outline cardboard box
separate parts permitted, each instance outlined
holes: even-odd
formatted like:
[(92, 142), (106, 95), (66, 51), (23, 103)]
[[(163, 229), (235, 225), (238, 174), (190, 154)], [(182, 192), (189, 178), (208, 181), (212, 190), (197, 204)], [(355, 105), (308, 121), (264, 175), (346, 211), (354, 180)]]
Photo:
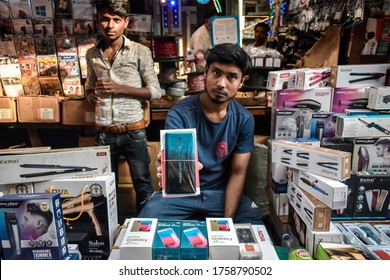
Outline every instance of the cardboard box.
[(384, 170), (390, 173), (390, 137), (383, 137), (379, 138), (354, 138), (354, 144), (352, 160), (352, 169), (356, 171), (382, 171)]
[(230, 218), (206, 218), (207, 231), (209, 244), (209, 258), (212, 260), (239, 260), (239, 244), (236, 232), (234, 228), (233, 220)]
[(62, 123), (66, 125), (72, 125), (95, 126), (95, 105), (90, 103), (85, 100), (65, 100), (61, 102), (62, 106)]
[(315, 198), (305, 191), (301, 189), (296, 185), (292, 181), (289, 185), (287, 194), (289, 199), (290, 203), (302, 219), (307, 226), (314, 231), (328, 231), (330, 226), (331, 209)]
[(382, 86), (384, 87), (370, 87), (369, 90), (369, 96), (368, 103), (367, 107), (374, 110), (382, 110), (390, 109), (390, 103), (389, 105), (390, 99), (390, 89), (389, 85), (388, 87)]
[(181, 228), (181, 221), (168, 221), (164, 220), (164, 221), (159, 220), (157, 224), (156, 231), (153, 242), (152, 255), (152, 260), (180, 260)]
[(2, 196), (8, 194), (21, 194), (34, 193), (34, 189), (32, 181), (28, 183), (24, 183), (8, 184), (0, 184), (0, 196)]
[(42, 181), (61, 178), (70, 178), (74, 176), (95, 175), (102, 175), (111, 173), (110, 154), (109, 146), (96, 146), (92, 147), (57, 149), (6, 149), (0, 150), (0, 162), (2, 163), (0, 167), (0, 180), (3, 184), (7, 184), (31, 182)]
[(273, 111), (274, 116), (273, 117), (274, 121), (273, 137), (274, 139), (297, 138), (305, 138), (310, 137), (310, 133), (312, 114), (312, 110), (302, 109), (277, 109)]
[(309, 228), (307, 226), (306, 232), (306, 236), (305, 240), (306, 240), (305, 248), (307, 249), (311, 256), (315, 256), (316, 252), (317, 252), (318, 244), (323, 242), (328, 243), (342, 244), (343, 242), (343, 238), (342, 240), (343, 235), (333, 223), (331, 221), (329, 231), (313, 231)]
[(267, 84), (266, 88), (273, 91), (291, 88), (295, 88), (295, 82), (296, 68), (291, 70), (270, 71), (268, 74)]
[(16, 106), (16, 102), (14, 98), (4, 97), (0, 97), (0, 123), (12, 123), (17, 122)]
[(265, 225), (251, 225), (257, 242), (259, 244), (263, 254), (262, 260), (279, 260), (278, 254), (276, 252), (274, 245), (272, 241)]
[(344, 209), (340, 209), (332, 210), (331, 215), (331, 220), (337, 221), (338, 220), (351, 220), (353, 216), (356, 187), (358, 177), (356, 173), (357, 172), (351, 171), (351, 176), (347, 179), (340, 181), (343, 183), (347, 186), (348, 190), (347, 191), (347, 205)]
[(261, 260), (263, 255), (259, 245), (255, 239), (255, 235), (252, 229), (251, 224), (234, 224), (234, 225), (238, 239), (240, 251), (240, 260)]
[(368, 100), (369, 93), (366, 87), (345, 87), (341, 88), (334, 88), (333, 93), (332, 106), (330, 111), (336, 113), (340, 113), (344, 114), (345, 109), (363, 109), (367, 108)]
[(56, 123), (60, 122), (60, 111), (59, 102), (57, 97), (47, 96), (43, 97), (35, 96), (20, 96), (17, 100), (17, 109), (18, 121), (24, 123)]
[[(35, 192), (57, 192), (61, 194), (62, 206), (69, 242), (78, 244), (84, 259), (107, 259), (114, 241), (118, 226), (116, 185), (114, 172), (107, 175), (91, 176), (87, 176), (70, 179), (59, 179), (34, 183)], [(78, 238), (83, 235), (85, 238)]]
[(282, 140), (274, 140), (272, 143), (272, 162), (282, 164), (289, 167), (305, 171), (309, 171), (314, 174), (321, 175), (328, 178), (342, 180), (350, 176), (351, 166), (351, 153), (346, 152), (298, 143)]
[(336, 121), (337, 115), (331, 112), (318, 112), (312, 114), (311, 131), (310, 136), (315, 138), (321, 141), (324, 138), (333, 138), (335, 135)]
[(205, 221), (182, 221), (181, 243), (180, 250), (180, 260), (208, 260), (209, 256), (208, 249), (207, 230)]
[(287, 216), (288, 214), (288, 198), (287, 193), (277, 193), (272, 190), (269, 191), (270, 195), (270, 198), (271, 200), (277, 216)]
[(142, 219), (144, 218), (132, 218), (129, 223), (122, 241), (120, 245), (120, 260), (152, 260), (152, 246), (156, 231), (157, 223), (158, 220), (154, 218)]
[(24, 260), (60, 260), (66, 258), (68, 254), (67, 238), (63, 216), (60, 195), (57, 193), (38, 193), (36, 194), (11, 194), (0, 197), (0, 236), (4, 259), (13, 260), (17, 259)]
[(318, 260), (366, 260), (366, 259), (362, 254), (355, 246), (348, 244), (321, 243), (319, 243), (317, 251), (315, 255), (315, 259)]
[(296, 78), (295, 87), (296, 89), (307, 90), (315, 88), (323, 87), (327, 87), (329, 86), (330, 76), (330, 71), (331, 71), (330, 67), (324, 67), (320, 68), (310, 68), (298, 69), (296, 73)]
[(383, 22), (383, 18), (368, 18), (367, 21), (365, 36), (365, 43), (363, 49), (361, 53), (363, 55), (376, 55), (377, 50), (381, 32)]

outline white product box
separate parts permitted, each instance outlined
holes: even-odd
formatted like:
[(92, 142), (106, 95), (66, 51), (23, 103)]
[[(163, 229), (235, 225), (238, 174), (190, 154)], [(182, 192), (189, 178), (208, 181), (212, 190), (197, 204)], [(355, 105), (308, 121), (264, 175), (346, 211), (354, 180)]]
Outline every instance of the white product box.
[(140, 218), (132, 218), (127, 228), (120, 247), (120, 260), (152, 260), (152, 249), (154, 237), (156, 231), (157, 223), (158, 219), (152, 218), (148, 219)]
[(240, 251), (240, 259), (243, 260), (258, 260), (262, 259), (262, 252), (259, 245), (256, 240), (255, 235), (252, 229), (251, 224), (247, 223), (249, 224), (234, 224), (234, 225), (237, 235), (239, 243)]
[(365, 64), (363, 65), (360, 64), (356, 65), (340, 65), (331, 67), (331, 72), (330, 85), (335, 88), (352, 87), (362, 87), (379, 86), (383, 86), (385, 83), (387, 69), (390, 68), (390, 64)]
[(270, 194), (272, 202), (273, 202), (273, 206), (275, 210), (277, 216), (287, 216), (288, 214), (288, 200), (287, 193), (277, 193), (272, 190), (270, 190)]
[(341, 151), (309, 145), (282, 140), (274, 140), (272, 143), (272, 162), (282, 164), (297, 169), (305, 171), (309, 171), (314, 174), (321, 175), (328, 178), (342, 180), (350, 177), (351, 165), (351, 154), (348, 152)]
[(57, 192), (61, 194), (64, 217), (66, 224), (66, 228), (70, 242), (78, 244), (84, 259), (107, 259), (114, 241), (118, 226), (116, 185), (114, 172), (108, 175), (88, 176), (79, 177), (71, 179), (59, 179), (34, 183), (34, 188), (36, 193), (53, 192)]
[(390, 115), (371, 115), (369, 116), (338, 116), (336, 122), (336, 136), (348, 138), (363, 137), (381, 137), (390, 135)]
[(342, 88), (333, 88), (333, 98), (332, 103), (331, 112), (338, 113), (344, 113), (346, 109), (363, 109), (367, 108), (369, 92), (367, 87), (344, 87)]
[(390, 173), (390, 153), (389, 156), (387, 150), (390, 146), (390, 137), (382, 137), (378, 138), (354, 138), (353, 154), (352, 159), (352, 170), (357, 171), (381, 171), (385, 170)]
[(290, 138), (306, 138), (310, 137), (311, 129), (311, 125), (312, 111), (305, 109), (278, 109), (273, 111), (275, 121), (274, 130), (273, 128), (274, 135), (273, 139)]
[(290, 203), (302, 219), (306, 225), (314, 231), (328, 231), (330, 226), (331, 209), (321, 202), (300, 188), (295, 184), (291, 182), (288, 187), (288, 191), (287, 193)]
[(92, 147), (57, 149), (9, 149), (0, 150), (0, 182), (7, 184), (33, 182), (49, 180), (61, 178), (70, 178), (76, 176), (109, 174), (111, 170), (109, 146), (94, 146)]
[(330, 74), (331, 70), (330, 67), (321, 67), (323, 68), (303, 69), (298, 69), (296, 73), (296, 80), (295, 87), (296, 89), (307, 90), (315, 88), (323, 87), (327, 87), (329, 86), (330, 78)]
[(234, 226), (232, 218), (206, 218), (206, 223), (209, 245), (209, 258), (213, 260), (239, 260), (239, 244), (236, 232)]
[(317, 249), (318, 244), (321, 242), (330, 243), (341, 244), (343, 235), (332, 222), (330, 224), (329, 231), (312, 231), (308, 226), (306, 229), (306, 236), (305, 240), (306, 240), (305, 248), (307, 249), (311, 256), (315, 256)]
[(299, 170), (295, 170), (293, 178), (294, 178), (294, 183), (320, 201), (333, 210), (338, 209), (343, 209), (347, 207), (348, 186), (342, 182), (332, 179), (327, 178), (322, 176)]
[(26, 183), (6, 184), (0, 184), (0, 196), (2, 196), (8, 194), (19, 194), (34, 193), (34, 190), (33, 183), (29, 182), (31, 183)]
[(272, 241), (268, 232), (265, 226), (263, 225), (251, 225), (258, 244), (259, 244), (263, 254), (263, 260), (279, 260), (279, 258)]
[(297, 69), (291, 69), (293, 70), (288, 70), (270, 71), (268, 74), (267, 84), (266, 88), (273, 91), (291, 88), (295, 88), (295, 77)]
[(384, 86), (382, 87), (370, 87), (369, 90), (369, 96), (368, 103), (367, 107), (371, 109), (378, 110), (386, 109), (390, 109), (390, 86)]

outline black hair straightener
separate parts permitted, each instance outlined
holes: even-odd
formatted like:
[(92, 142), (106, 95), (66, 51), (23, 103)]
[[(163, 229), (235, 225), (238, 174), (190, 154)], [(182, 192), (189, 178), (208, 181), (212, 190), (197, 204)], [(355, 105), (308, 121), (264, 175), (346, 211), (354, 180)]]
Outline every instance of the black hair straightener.
[(350, 80), (349, 79), (349, 83), (355, 83), (363, 81), (372, 80), (380, 79), (381, 78), (387, 74), (378, 72), (366, 73), (352, 73), (354, 72), (350, 73), (350, 76), (366, 76), (366, 77)]
[[(52, 171), (41, 172), (22, 174), (20, 174), (20, 177), (25, 178), (30, 178), (43, 176), (58, 175), (56, 174), (72, 173), (83, 172), (95, 170), (98, 168), (94, 168), (79, 166), (64, 166), (60, 165), (38, 164), (23, 164), (19, 167), (25, 168), (44, 169), (48, 169)], [(54, 169), (59, 169), (57, 170), (52, 170)]]
[(365, 120), (361, 118), (358, 118), (358, 120), (365, 124), (368, 128), (372, 128), (372, 127), (382, 132), (387, 135), (389, 135), (390, 133), (390, 131), (386, 129), (378, 124), (377, 124), (374, 122), (368, 122)]

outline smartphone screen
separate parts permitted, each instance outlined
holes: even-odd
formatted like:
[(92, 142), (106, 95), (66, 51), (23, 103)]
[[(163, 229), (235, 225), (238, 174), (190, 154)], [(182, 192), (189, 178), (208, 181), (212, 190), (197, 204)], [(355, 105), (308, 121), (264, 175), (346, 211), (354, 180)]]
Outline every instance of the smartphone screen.
[(180, 244), (179, 238), (177, 236), (175, 232), (172, 228), (166, 228), (164, 229), (158, 230), (157, 232), (161, 240), (165, 247), (170, 248), (175, 248), (179, 246)]
[(140, 221), (139, 227), (139, 231), (150, 231), (152, 223), (152, 221)]
[(208, 242), (207, 241), (207, 240), (200, 230), (198, 228), (194, 227), (195, 228), (190, 228), (183, 231), (183, 232), (193, 246), (196, 247), (202, 248), (207, 247)]
[(230, 229), (229, 224), (227, 220), (218, 220), (218, 229), (222, 231), (229, 231)]

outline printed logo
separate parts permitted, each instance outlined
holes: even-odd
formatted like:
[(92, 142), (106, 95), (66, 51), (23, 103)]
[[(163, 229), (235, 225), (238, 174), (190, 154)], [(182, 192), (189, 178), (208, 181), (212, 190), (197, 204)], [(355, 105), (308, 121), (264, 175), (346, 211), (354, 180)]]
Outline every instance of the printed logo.
[(223, 157), (227, 156), (228, 152), (228, 146), (227, 142), (218, 142), (215, 152), (216, 156), (219, 157)]

